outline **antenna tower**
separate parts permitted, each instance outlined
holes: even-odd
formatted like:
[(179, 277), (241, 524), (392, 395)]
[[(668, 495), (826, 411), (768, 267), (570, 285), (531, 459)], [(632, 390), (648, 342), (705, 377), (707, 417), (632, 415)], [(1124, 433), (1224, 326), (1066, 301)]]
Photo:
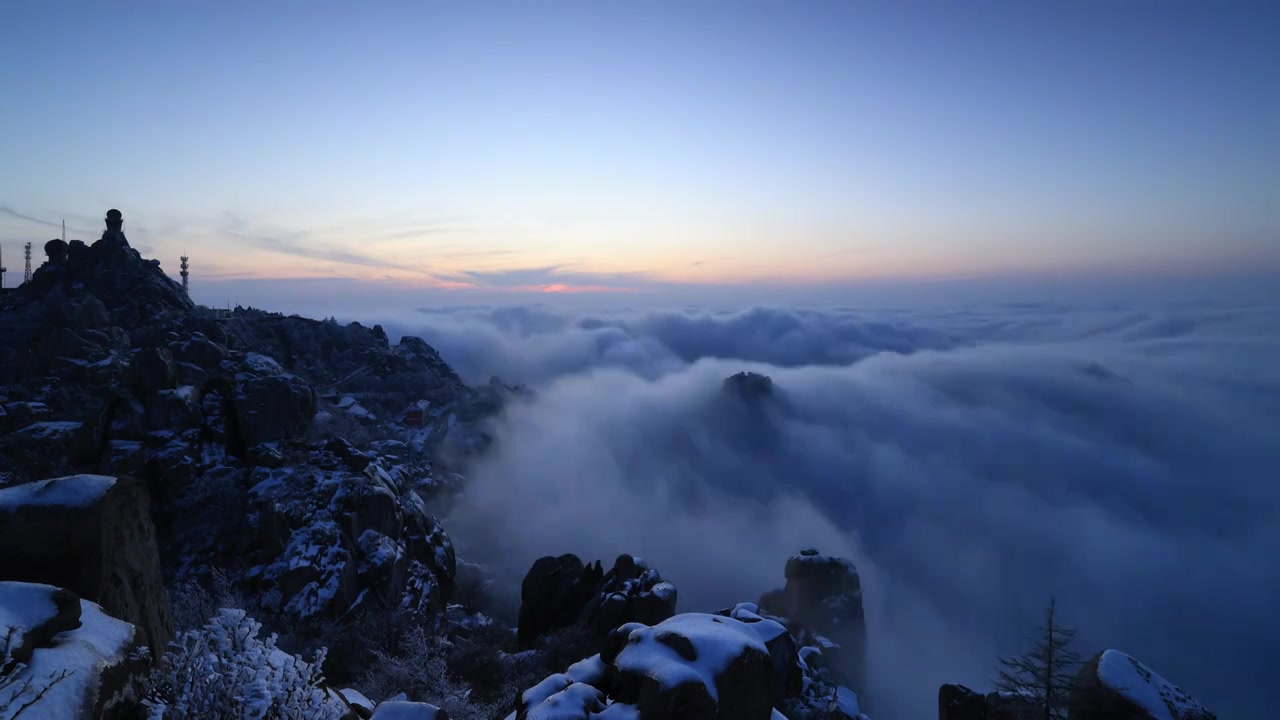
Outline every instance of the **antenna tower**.
[(65, 244), (66, 240), (65, 219), (63, 219), (62, 222), (62, 239)]
[(3, 246), (0, 246), (0, 289), (4, 288), (4, 276), (7, 271), (7, 269), (3, 266), (2, 251)]
[(189, 257), (185, 254), (180, 257), (181, 263), (181, 270), (180, 274), (182, 278), (183, 291), (189, 295), (188, 276), (189, 278), (189, 264), (188, 266)]
[(24, 246), (25, 267), (24, 272), (24, 284), (30, 282), (32, 274), (31, 258), (32, 254), (32, 242), (27, 242)]

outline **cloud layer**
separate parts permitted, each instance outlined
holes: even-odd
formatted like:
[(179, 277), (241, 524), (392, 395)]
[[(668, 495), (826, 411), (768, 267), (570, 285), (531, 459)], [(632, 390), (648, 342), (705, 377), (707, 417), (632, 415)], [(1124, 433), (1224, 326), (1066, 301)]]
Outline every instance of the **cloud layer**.
[[(1115, 646), (1135, 654), (1227, 716), (1254, 717), (1280, 701), (1280, 691), (1269, 681), (1280, 636), (1270, 611), (1280, 586), (1280, 442), (1280, 316), (1273, 307), (1092, 308), (1021, 305), (926, 313), (756, 309), (737, 313), (661, 312), (568, 316), (546, 309), (469, 309), (423, 314), (418, 331), (473, 380), (493, 373), (538, 385), (538, 399), (512, 409), (502, 422), (500, 453), (474, 471), (469, 498), (448, 520), (465, 553), (485, 559), (514, 586), (535, 557), (566, 552), (605, 559), (623, 551), (644, 555), (678, 584), (682, 609), (709, 609), (749, 599), (780, 583), (784, 558), (807, 543), (854, 558), (864, 577), (871, 634), (872, 700), (881, 717), (933, 718), (937, 684), (954, 681), (987, 688), (996, 656), (1017, 653), (1050, 596), (1056, 596), (1066, 620), (1079, 627), (1082, 652)], [(769, 403), (753, 407), (721, 392), (721, 379), (744, 368), (770, 374), (779, 390)]]

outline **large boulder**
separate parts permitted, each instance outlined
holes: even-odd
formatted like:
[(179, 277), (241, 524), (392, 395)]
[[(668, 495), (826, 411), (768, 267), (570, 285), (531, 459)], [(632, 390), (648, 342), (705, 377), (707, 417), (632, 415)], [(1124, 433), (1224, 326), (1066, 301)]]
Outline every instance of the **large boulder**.
[(60, 720), (115, 720), (126, 717), (140, 693), (146, 665), (131, 652), (138, 640), (134, 626), (104, 614), (99, 606), (50, 585), (19, 582), (0, 582), (0, 638), (8, 638), (19, 651), (11, 654), (17, 665), (0, 668), (0, 720), (23, 718), (56, 718)]
[(518, 628), (518, 641), (521, 648), (531, 648), (544, 633), (574, 624), (596, 595), (604, 574), (600, 562), (585, 566), (576, 555), (566, 554), (558, 557), (550, 556), (543, 557), (534, 562), (522, 583)]
[(755, 604), (743, 603), (716, 615), (692, 613), (677, 615), (653, 626), (632, 622), (615, 629), (604, 641), (600, 653), (577, 663), (519, 694), (510, 720), (625, 718), (636, 720), (678, 720), (787, 717), (796, 720), (867, 720), (860, 710), (856, 693), (832, 683), (822, 670), (821, 648), (805, 645), (777, 619), (760, 615)]
[(607, 659), (613, 675), (609, 696), (616, 701), (635, 705), (643, 720), (716, 720), (720, 718), (738, 718), (742, 720), (770, 720), (774, 702), (781, 692), (775, 685), (773, 665), (767, 648), (753, 627), (731, 618), (702, 614), (682, 614), (651, 627), (624, 626), (626, 641), (614, 657)]
[(131, 355), (127, 378), (130, 385), (134, 386), (142, 394), (172, 388), (175, 380), (172, 352), (166, 348), (153, 347), (134, 350)]
[(1138, 660), (1118, 650), (1108, 649), (1097, 654), (1082, 666), (1074, 679), (1070, 693), (1069, 720), (1216, 720), (1216, 716), (1187, 692), (1166, 680)]
[(806, 549), (788, 560), (785, 570), (786, 584), (784, 588), (766, 593), (759, 604), (767, 612), (801, 624), (830, 640), (834, 645), (825, 652), (840, 680), (860, 690), (865, 688), (866, 656), (866, 632), (860, 579), (854, 564), (845, 558), (823, 555), (813, 549)]
[(301, 437), (310, 426), (316, 411), (316, 396), (314, 390), (307, 382), (296, 376), (288, 374), (244, 378), (237, 386), (234, 399), (237, 425), (243, 445), (247, 447), (261, 443)]
[(0, 489), (0, 578), (53, 585), (94, 600), (111, 615), (138, 627), (139, 639), (157, 656), (164, 652), (172, 633), (169, 603), (161, 575), (159, 556), (146, 489), (135, 479), (93, 475), (75, 475)]

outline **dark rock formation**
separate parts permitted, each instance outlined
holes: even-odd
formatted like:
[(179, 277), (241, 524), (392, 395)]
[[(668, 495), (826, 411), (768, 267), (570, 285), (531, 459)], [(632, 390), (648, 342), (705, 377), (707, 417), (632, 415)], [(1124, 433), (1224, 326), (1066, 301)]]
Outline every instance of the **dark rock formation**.
[(988, 710), (985, 696), (962, 685), (946, 684), (939, 687), (938, 700), (938, 714), (939, 720), (988, 720)]
[(533, 647), (540, 636), (549, 631), (569, 626), (577, 621), (596, 594), (604, 575), (600, 562), (585, 566), (576, 555), (566, 554), (558, 557), (546, 556), (534, 562), (522, 583), (518, 628), (518, 645), (524, 649)]
[(173, 630), (146, 489), (132, 478), (80, 475), (0, 489), (0, 578), (55, 585), (97, 602), (110, 615), (136, 625), (142, 641), (157, 655), (164, 653)]
[(774, 388), (772, 379), (768, 376), (752, 372), (743, 371), (730, 376), (723, 381), (724, 391), (731, 396), (750, 402), (758, 401), (772, 396)]
[(1069, 720), (1216, 720), (1216, 716), (1187, 692), (1169, 682), (1141, 662), (1122, 652), (1108, 649), (1095, 655), (1080, 668), (1072, 684), (1069, 702)]
[(234, 397), (237, 420), (243, 445), (248, 447), (261, 443), (300, 437), (310, 425), (316, 411), (316, 399), (314, 390), (302, 379), (287, 373), (260, 377), (247, 378), (238, 384)]
[(557, 557), (547, 556), (536, 561), (522, 583), (518, 636), (521, 648), (531, 648), (545, 632), (580, 623), (591, 629), (601, 641), (614, 629), (627, 623), (657, 624), (675, 614), (677, 595), (675, 586), (662, 580), (658, 572), (631, 555), (619, 555), (610, 571), (603, 573), (600, 561), (585, 566), (576, 556), (570, 554)]
[(614, 629), (630, 622), (637, 622), (648, 625), (660, 623), (675, 614), (678, 592), (673, 584), (663, 581), (657, 571), (633, 556), (625, 554), (617, 558), (613, 567), (603, 578), (593, 597), (584, 610), (582, 618), (598, 638), (604, 638)]
[(865, 688), (866, 656), (866, 633), (860, 580), (855, 567), (847, 559), (822, 555), (812, 549), (807, 549), (789, 559), (785, 568), (786, 585), (783, 589), (771, 591), (762, 597), (760, 605), (766, 612), (788, 618), (831, 640), (837, 647), (828, 648), (825, 653), (841, 680), (860, 690)]

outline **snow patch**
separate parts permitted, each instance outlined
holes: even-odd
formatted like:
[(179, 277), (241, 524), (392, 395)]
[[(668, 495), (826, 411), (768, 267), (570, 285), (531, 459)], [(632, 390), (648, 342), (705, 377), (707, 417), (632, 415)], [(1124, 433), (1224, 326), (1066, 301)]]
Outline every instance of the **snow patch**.
[(1196, 700), (1182, 689), (1174, 685), (1131, 656), (1113, 649), (1107, 649), (1099, 660), (1097, 673), (1101, 683), (1145, 710), (1154, 720), (1188, 720), (1209, 716), (1208, 711)]
[(41, 507), (61, 506), (76, 507), (87, 507), (99, 501), (115, 484), (115, 478), (107, 476), (85, 474), (49, 479), (0, 489), (0, 510), (15, 511), (19, 508), (28, 506)]
[[(657, 680), (665, 690), (689, 682), (699, 682), (706, 688), (711, 698), (718, 700), (714, 678), (724, 671), (731, 661), (749, 649), (754, 649), (767, 655), (768, 651), (759, 635), (749, 624), (730, 618), (700, 613), (685, 613), (670, 618), (655, 626), (637, 628), (631, 632), (627, 644), (613, 662), (619, 670), (635, 672)], [(696, 651), (696, 660), (686, 661), (672, 648), (658, 641), (658, 637), (668, 633), (683, 637), (691, 641)]]
[(67, 718), (78, 717), (82, 708), (93, 700), (98, 692), (97, 683), (103, 669), (122, 661), (131, 648), (135, 630), (132, 625), (105, 615), (96, 604), (81, 599), (81, 628), (56, 635), (51, 646), (37, 649), (28, 664), (8, 678), (9, 682), (0, 689), (0, 720), (13, 720), (38, 693), (45, 691), (43, 696), (30, 709), (35, 711), (30, 718)]

